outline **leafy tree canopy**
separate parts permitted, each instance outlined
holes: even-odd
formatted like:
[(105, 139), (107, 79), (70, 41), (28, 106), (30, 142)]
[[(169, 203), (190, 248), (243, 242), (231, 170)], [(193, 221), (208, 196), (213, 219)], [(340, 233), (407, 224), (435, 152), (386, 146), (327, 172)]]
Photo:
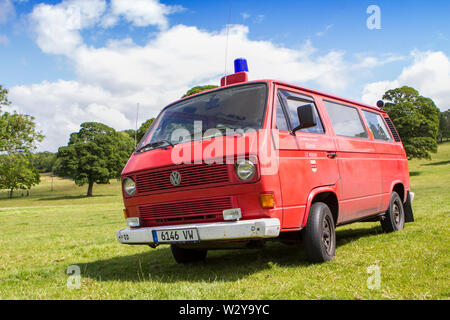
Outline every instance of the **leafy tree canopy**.
[(40, 176), (38, 170), (33, 166), (29, 155), (17, 154), (0, 155), (0, 189), (5, 189), (9, 190), (9, 195), (12, 199), (14, 189), (31, 189), (31, 187), (40, 183)]
[(45, 152), (41, 152), (33, 154), (32, 158), (32, 162), (34, 166), (39, 172), (44, 173), (53, 172), (57, 157), (57, 153)]
[(205, 91), (217, 88), (219, 86), (213, 85), (207, 85), (203, 86), (197, 86), (192, 88), (186, 92), (187, 93), (183, 95), (182, 98), (199, 93)]
[(139, 143), (140, 139), (141, 140), (155, 120), (155, 118), (152, 118), (144, 122), (138, 130), (137, 133), (137, 142)]
[(115, 178), (119, 179), (121, 172), (134, 148), (134, 141), (129, 135), (123, 132), (117, 132), (112, 128), (100, 123), (89, 122), (81, 124), (80, 132), (71, 133), (69, 142), (67, 146), (59, 148), (58, 154), (59, 162), (59, 174), (69, 176), (80, 186), (88, 184), (88, 189), (87, 196), (92, 196), (93, 183), (108, 184), (109, 180)]
[(0, 115), (0, 152), (13, 153), (28, 153), (36, 148), (36, 143), (42, 141), (44, 137), (41, 133), (37, 131), (33, 116), (14, 113), (11, 114), (6, 112)]
[(10, 104), (10, 103), (7, 97), (8, 91), (0, 85), (0, 111), (2, 110), (2, 106), (6, 106)]
[(7, 97), (8, 91), (0, 85), (0, 189), (8, 189), (11, 198), (15, 189), (29, 189), (40, 182), (40, 178), (38, 170), (34, 167), (32, 162), (30, 152), (35, 149), (36, 143), (42, 141), (44, 137), (41, 133), (36, 130), (36, 125), (33, 117), (15, 113), (2, 112), (2, 107), (10, 105), (10, 102)]
[(450, 138), (450, 110), (446, 110), (448, 111), (442, 112), (440, 113), (439, 118), (439, 126), (438, 139), (442, 142), (444, 138), (447, 140)]
[(133, 139), (135, 138), (135, 130), (131, 129), (126, 129), (128, 130), (120, 131), (124, 133), (125, 133), (130, 137)]
[(431, 99), (421, 96), (418, 91), (410, 87), (405, 86), (400, 88), (389, 90), (383, 95), (383, 100), (388, 101), (384, 108), (388, 112), (389, 116), (394, 123), (399, 133), (409, 159), (414, 158), (431, 158), (430, 152), (437, 152), (437, 137), (439, 121), (439, 110)]
[[(34, 117), (26, 115), (5, 112), (0, 114), (0, 153), (27, 153), (35, 149), (35, 144), (43, 140), (44, 136), (36, 130), (36, 125), (34, 121)], [(10, 102), (7, 97), (8, 91), (0, 85), (0, 112), (2, 111), (2, 106), (10, 105)]]

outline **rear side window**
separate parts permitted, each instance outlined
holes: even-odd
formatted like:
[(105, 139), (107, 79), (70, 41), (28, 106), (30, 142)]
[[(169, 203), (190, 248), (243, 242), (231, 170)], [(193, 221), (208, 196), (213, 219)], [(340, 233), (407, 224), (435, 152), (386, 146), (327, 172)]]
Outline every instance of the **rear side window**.
[(315, 114), (316, 121), (317, 125), (313, 127), (302, 129), (297, 132), (317, 133), (324, 133), (322, 122), (318, 113), (317, 108), (314, 101), (311, 97), (305, 96), (282, 90), (280, 93), (282, 98), (285, 103), (286, 112), (288, 116), (291, 125), (291, 129), (298, 127), (300, 123), (297, 112), (297, 108), (301, 106), (309, 104), (313, 105)]
[(392, 141), (392, 137), (391, 137), (387, 128), (382, 118), (379, 114), (363, 110), (363, 114), (367, 122), (369, 129), (372, 133), (374, 137), (375, 140), (390, 141)]
[(330, 118), (336, 135), (340, 136), (362, 138), (368, 138), (368, 134), (363, 123), (358, 111), (355, 107), (351, 107), (328, 101), (324, 101), (324, 104)]

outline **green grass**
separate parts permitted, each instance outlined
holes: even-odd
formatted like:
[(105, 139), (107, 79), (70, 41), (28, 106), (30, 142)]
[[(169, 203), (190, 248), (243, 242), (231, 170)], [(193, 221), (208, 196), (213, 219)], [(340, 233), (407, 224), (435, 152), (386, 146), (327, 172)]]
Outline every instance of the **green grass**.
[[(15, 194), (16, 198), (9, 200), (5, 190), (0, 193), (0, 299), (450, 299), (449, 223), (450, 203), (450, 142), (440, 146), (432, 161), (410, 161), (412, 188), (417, 195), (413, 205), (416, 221), (399, 233), (383, 234), (378, 223), (360, 223), (339, 228), (337, 232), (338, 245), (335, 260), (324, 264), (312, 265), (307, 263), (302, 247), (271, 243), (264, 249), (209, 252), (207, 263), (185, 266), (175, 264), (168, 246), (160, 246), (155, 250), (145, 246), (126, 246), (115, 242), (115, 231), (124, 227), (120, 186), (115, 180), (110, 185), (94, 186), (94, 198), (84, 198), (85, 188), (79, 188), (69, 180), (54, 179), (54, 191), (50, 191), (50, 177), (44, 175), (42, 184), (33, 189), (30, 197), (20, 197), (20, 192)], [(367, 289), (367, 268), (375, 264), (381, 268), (381, 286), (379, 290)], [(68, 289), (66, 269), (71, 265), (78, 265), (81, 270), (81, 289)]]

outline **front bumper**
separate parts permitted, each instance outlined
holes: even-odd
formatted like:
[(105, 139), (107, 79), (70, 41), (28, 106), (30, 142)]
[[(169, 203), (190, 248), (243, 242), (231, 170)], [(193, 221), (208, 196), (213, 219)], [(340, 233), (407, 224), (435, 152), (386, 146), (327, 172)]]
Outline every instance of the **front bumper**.
[(231, 222), (227, 222), (207, 223), (157, 227), (151, 227), (131, 229), (129, 228), (117, 231), (115, 236), (119, 242), (125, 244), (155, 244), (152, 233), (152, 231), (165, 230), (166, 231), (181, 229), (194, 228), (198, 230), (199, 242), (208, 241), (233, 240), (240, 239), (251, 239), (274, 238), (278, 236), (280, 232), (280, 221), (275, 218), (271, 219), (263, 219), (247, 220)]

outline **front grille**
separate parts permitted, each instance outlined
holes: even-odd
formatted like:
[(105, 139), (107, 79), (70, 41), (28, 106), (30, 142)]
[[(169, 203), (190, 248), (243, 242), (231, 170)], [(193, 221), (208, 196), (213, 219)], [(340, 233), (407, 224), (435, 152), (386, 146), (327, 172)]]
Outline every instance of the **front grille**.
[(386, 117), (385, 118), (385, 119), (389, 127), (389, 128), (393, 135), (394, 139), (396, 142), (400, 142), (401, 140), (399, 135), (397, 131), (390, 118)]
[(222, 217), (223, 210), (230, 209), (232, 208), (232, 201), (230, 197), (223, 197), (219, 198), (215, 198), (202, 200), (175, 202), (169, 203), (152, 204), (139, 206), (139, 210), (140, 218), (145, 227), (158, 224), (170, 223), (174, 224), (181, 223), (186, 223), (198, 221), (213, 220), (222, 220), (223, 216)]
[[(141, 194), (170, 189), (174, 189), (186, 187), (206, 185), (221, 183), (225, 183), (229, 181), (228, 169), (226, 164), (201, 164), (197, 165), (190, 165), (159, 169), (136, 175), (136, 182), (137, 194)], [(180, 172), (181, 178), (181, 184), (174, 186), (170, 180), (170, 174), (174, 171)]]

